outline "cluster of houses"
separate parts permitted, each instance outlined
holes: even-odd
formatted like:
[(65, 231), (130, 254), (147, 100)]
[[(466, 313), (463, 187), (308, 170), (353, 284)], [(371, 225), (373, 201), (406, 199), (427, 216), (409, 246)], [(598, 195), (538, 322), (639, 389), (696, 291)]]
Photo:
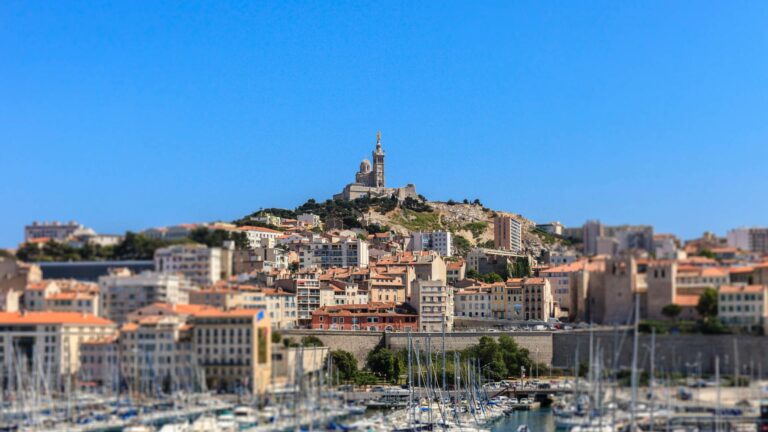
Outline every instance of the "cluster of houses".
[[(668, 234), (655, 234), (650, 226), (604, 226), (595, 220), (573, 229), (556, 222), (536, 226), (534, 230), (564, 242), (556, 242), (534, 257), (526, 247), (522, 221), (513, 215), (495, 214), (493, 247), (474, 248), (463, 256), (455, 256), (451, 231), (369, 233), (363, 229), (345, 229), (327, 226), (316, 214), (302, 214), (293, 220), (264, 213), (252, 218), (252, 224), (185, 224), (142, 231), (146, 237), (175, 243), (156, 250), (153, 261), (96, 263), (94, 273), (85, 274), (86, 263), (55, 263), (55, 276), (45, 275), (47, 263), (26, 263), (0, 256), (0, 366), (0, 384), (12, 385), (12, 371), (36, 362), (59, 377), (73, 377), (100, 385), (119, 385), (126, 382), (146, 391), (184, 385), (223, 389), (262, 391), (276, 379), (275, 369), (288, 369), (274, 360), (292, 357), (271, 340), (274, 331), (297, 329), (327, 331), (424, 332), (452, 331), (462, 325), (500, 326), (508, 323), (565, 321), (609, 324), (629, 322), (637, 300), (644, 319), (698, 319), (700, 297), (709, 289), (717, 290), (719, 319), (726, 325), (762, 332), (768, 321), (768, 230), (739, 228), (723, 239), (710, 234), (685, 243)], [(364, 160), (353, 184), (347, 186), (339, 199), (352, 199), (361, 194), (414, 198), (415, 187), (389, 189), (384, 186), (384, 153), (378, 140), (373, 165)], [(25, 243), (42, 244), (49, 241), (112, 244), (116, 236), (101, 236), (77, 223), (35, 223), (25, 228)], [(245, 235), (247, 246), (228, 240), (214, 247), (176, 240), (187, 239), (200, 227)], [(468, 278), (467, 274), (497, 276)]]

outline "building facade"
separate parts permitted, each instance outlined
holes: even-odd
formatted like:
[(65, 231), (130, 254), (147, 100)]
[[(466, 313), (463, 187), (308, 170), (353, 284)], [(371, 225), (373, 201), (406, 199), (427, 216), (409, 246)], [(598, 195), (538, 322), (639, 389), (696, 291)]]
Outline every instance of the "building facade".
[(212, 284), (222, 279), (222, 248), (209, 248), (203, 245), (193, 244), (182, 244), (156, 250), (154, 258), (156, 272), (164, 273), (180, 273), (192, 283), (203, 286)]
[(444, 327), (446, 331), (452, 331), (454, 322), (454, 302), (453, 289), (447, 286), (443, 280), (417, 280), (413, 287), (413, 293), (410, 300), (410, 305), (418, 312), (420, 331), (429, 332), (437, 332), (442, 331)]
[(413, 232), (411, 236), (411, 249), (414, 251), (434, 251), (444, 257), (449, 257), (453, 255), (453, 251), (452, 234), (447, 231), (431, 231), (427, 232)]
[(494, 244), (496, 249), (508, 251), (516, 254), (522, 252), (522, 225), (520, 221), (508, 215), (498, 215), (494, 221)]
[(185, 281), (178, 275), (145, 271), (139, 274), (117, 271), (99, 278), (100, 306), (102, 316), (106, 317), (118, 323), (125, 322), (128, 314), (142, 307), (158, 302), (175, 304), (179, 303), (188, 304), (188, 292), (182, 289)]
[(325, 330), (370, 331), (379, 331), (400, 332), (417, 331), (419, 327), (419, 317), (417, 313), (406, 305), (397, 305), (393, 303), (382, 303), (374, 302), (369, 304), (330, 306), (323, 307), (312, 312), (312, 329)]

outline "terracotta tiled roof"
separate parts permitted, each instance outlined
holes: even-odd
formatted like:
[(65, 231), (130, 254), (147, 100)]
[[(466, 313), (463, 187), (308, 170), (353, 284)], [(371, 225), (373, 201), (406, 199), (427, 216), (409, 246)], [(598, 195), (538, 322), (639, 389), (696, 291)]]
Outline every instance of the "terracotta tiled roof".
[(724, 294), (752, 293), (763, 293), (766, 287), (762, 285), (724, 285), (719, 288), (719, 293)]
[(91, 325), (107, 326), (115, 324), (112, 321), (89, 314), (85, 314), (74, 312), (52, 312), (47, 311), (43, 312), (0, 312), (0, 324), (20, 324), (41, 325), (52, 324)]
[(63, 292), (59, 293), (52, 294), (46, 297), (46, 300), (93, 300), (94, 295), (86, 293), (74, 292)]
[(676, 295), (674, 303), (675, 304), (682, 307), (693, 307), (697, 306), (699, 300), (699, 296), (695, 295)]

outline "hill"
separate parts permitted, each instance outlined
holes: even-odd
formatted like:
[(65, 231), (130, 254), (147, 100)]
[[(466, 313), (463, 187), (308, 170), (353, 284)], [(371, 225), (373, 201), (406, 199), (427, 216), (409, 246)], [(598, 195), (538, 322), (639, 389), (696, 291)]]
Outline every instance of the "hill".
[(537, 230), (534, 222), (520, 215), (490, 209), (483, 206), (478, 199), (474, 202), (436, 201), (428, 201), (423, 197), (417, 200), (409, 198), (401, 202), (394, 198), (362, 198), (351, 201), (327, 200), (323, 202), (318, 202), (312, 199), (293, 210), (274, 208), (262, 209), (234, 222), (241, 225), (248, 224), (252, 217), (268, 213), (276, 216), (293, 218), (302, 213), (312, 213), (318, 215), (324, 223), (350, 229), (361, 228), (370, 233), (388, 231), (407, 236), (416, 231), (445, 230), (452, 232), (454, 236), (454, 243), (459, 253), (463, 255), (472, 247), (493, 247), (493, 219), (500, 214), (510, 215), (522, 223), (523, 231), (523, 243), (527, 251), (536, 257), (550, 245), (562, 242), (563, 240)]

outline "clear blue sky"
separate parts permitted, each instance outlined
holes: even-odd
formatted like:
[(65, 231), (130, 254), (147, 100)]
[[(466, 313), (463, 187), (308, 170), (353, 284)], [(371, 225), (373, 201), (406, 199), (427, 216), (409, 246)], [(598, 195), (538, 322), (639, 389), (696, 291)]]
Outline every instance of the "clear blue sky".
[(565, 2), (211, 2), (3, 2), (0, 8), (0, 140), (2, 160), (0, 246), (14, 246), (22, 237), (23, 225), (34, 220), (76, 220), (107, 233), (175, 223), (233, 219), (264, 206), (294, 207), (309, 198), (326, 199), (352, 179), (361, 159), (370, 156), (377, 129), (382, 131), (390, 185), (413, 183), (430, 199), (480, 198), (489, 207), (517, 212), (538, 221), (560, 220), (567, 225), (580, 225), (589, 217), (609, 223), (647, 223), (687, 238), (709, 229), (723, 234), (728, 227), (768, 223), (768, 2), (645, 1)]

